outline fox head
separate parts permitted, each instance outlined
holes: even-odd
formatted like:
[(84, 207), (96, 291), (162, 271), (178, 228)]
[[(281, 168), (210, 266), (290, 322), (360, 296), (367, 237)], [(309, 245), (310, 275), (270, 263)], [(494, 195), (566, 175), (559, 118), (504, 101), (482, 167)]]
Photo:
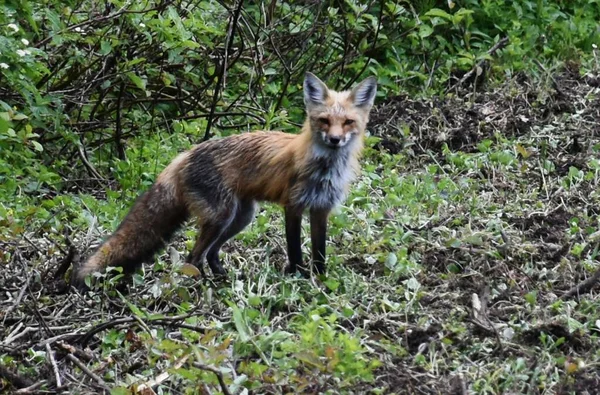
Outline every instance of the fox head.
[(347, 145), (356, 139), (362, 138), (367, 124), (370, 110), (373, 105), (377, 89), (376, 77), (369, 77), (361, 82), (350, 91), (337, 92), (329, 89), (324, 83), (311, 73), (307, 72), (304, 81), (304, 98), (308, 119), (313, 136), (318, 143), (333, 149), (339, 149)]

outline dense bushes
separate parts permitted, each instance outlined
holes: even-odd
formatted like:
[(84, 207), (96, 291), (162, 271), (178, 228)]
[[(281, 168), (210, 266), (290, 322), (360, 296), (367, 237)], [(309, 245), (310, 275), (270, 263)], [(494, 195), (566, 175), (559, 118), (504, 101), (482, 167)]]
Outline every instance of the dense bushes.
[[(0, 185), (0, 223), (19, 233), (28, 216), (48, 217), (57, 205), (69, 204), (55, 197), (58, 191), (107, 184), (113, 181), (133, 194), (144, 184), (150, 183), (159, 168), (179, 149), (215, 134), (227, 134), (260, 127), (292, 130), (302, 117), (300, 82), (305, 70), (311, 70), (340, 89), (369, 74), (379, 75), (381, 97), (401, 91), (435, 93), (447, 88), (453, 78), (472, 68), (502, 36), (510, 37), (509, 45), (496, 55), (491, 77), (532, 69), (532, 58), (550, 62), (565, 60), (586, 63), (594, 43), (600, 42), (598, 1), (418, 1), (243, 2), (195, 1), (10, 1), (0, 5)], [(45, 204), (32, 205), (40, 198)]]

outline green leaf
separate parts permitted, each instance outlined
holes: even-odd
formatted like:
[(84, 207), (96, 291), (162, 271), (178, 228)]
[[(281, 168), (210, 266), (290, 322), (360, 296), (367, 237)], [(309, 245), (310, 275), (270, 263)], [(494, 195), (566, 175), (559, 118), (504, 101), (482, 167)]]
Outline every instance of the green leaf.
[(335, 291), (339, 288), (340, 284), (341, 283), (337, 281), (332, 279), (328, 279), (324, 281), (324, 283), (331, 291)]
[(421, 38), (425, 38), (429, 36), (433, 33), (433, 27), (427, 24), (421, 24), (419, 28), (419, 35)]
[(524, 297), (527, 303), (531, 306), (535, 306), (537, 297), (537, 291), (532, 291), (528, 293), (524, 296)]
[(250, 334), (249, 336), (250, 331), (243, 316), (242, 311), (236, 306), (232, 306), (233, 314), (233, 318), (235, 326), (240, 336), (240, 339), (244, 342), (250, 341)]
[(146, 314), (135, 305), (129, 302), (126, 302), (131, 311), (137, 316), (140, 317), (146, 317)]
[(112, 389), (111, 388), (110, 394), (113, 395), (130, 395), (134, 393), (126, 387), (117, 387)]
[(425, 16), (436, 17), (440, 17), (447, 20), (451, 20), (453, 19), (452, 15), (443, 10), (442, 10), (438, 8), (434, 8), (425, 13)]
[(0, 117), (0, 133), (2, 134), (7, 133), (10, 127), (10, 123), (2, 117)]
[(17, 120), (17, 121), (21, 120), (28, 119), (27, 115), (20, 113), (16, 113), (12, 118), (13, 120)]
[(39, 142), (32, 140), (31, 142), (34, 147), (35, 150), (39, 152), (41, 152), (43, 151), (43, 147)]
[(112, 47), (110, 42), (108, 41), (102, 41), (101, 44), (101, 48), (99, 52), (101, 55), (105, 55), (109, 54), (112, 50)]
[(141, 78), (132, 72), (127, 73), (127, 75), (130, 79), (138, 88), (142, 90), (146, 90), (146, 82)]

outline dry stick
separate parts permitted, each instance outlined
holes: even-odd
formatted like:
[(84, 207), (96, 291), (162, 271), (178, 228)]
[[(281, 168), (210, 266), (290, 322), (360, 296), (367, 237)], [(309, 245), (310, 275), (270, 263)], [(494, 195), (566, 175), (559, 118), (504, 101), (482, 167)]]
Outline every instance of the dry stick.
[(199, 363), (200, 362), (195, 362), (194, 361), (193, 366), (202, 370), (209, 371), (215, 374), (216, 375), (222, 390), (225, 395), (231, 395), (231, 393), (228, 388), (224, 380), (222, 373), (217, 369), (213, 367)]
[(101, 387), (107, 391), (110, 391), (110, 389), (102, 379), (90, 370), (76, 357), (72, 354), (67, 354), (66, 357), (68, 359), (76, 365), (87, 375), (99, 384)]
[(28, 387), (19, 389), (20, 390), (15, 391), (15, 394), (36, 394), (38, 393), (37, 389), (47, 382), (43, 380), (39, 382), (32, 385)]
[(51, 364), (55, 377), (56, 387), (61, 387), (62, 385), (60, 375), (58, 369), (58, 367), (54, 358), (54, 354), (49, 344), (46, 344), (46, 350), (49, 362)]
[(26, 281), (24, 285), (21, 289), (15, 301), (4, 313), (4, 317), (3, 321), (5, 320), (14, 309), (18, 307), (29, 285), (30, 280), (31, 276), (27, 276)]
[[(487, 60), (483, 58), (477, 65), (468, 72), (456, 83), (453, 86), (446, 90), (446, 94), (456, 88), (461, 85), (469, 78), (479, 69), (480, 69)], [(495, 45), (488, 50), (487, 54), (492, 55), (498, 50), (503, 48), (507, 45), (509, 41), (509, 37), (504, 37), (498, 41)]]
[[(97, 325), (81, 336), (77, 341), (84, 347), (95, 334), (118, 325), (135, 322), (137, 322), (137, 319), (133, 317), (125, 317), (103, 323)], [(185, 315), (170, 317), (166, 317), (149, 320), (149, 323), (168, 326), (174, 326), (196, 331), (205, 332), (209, 330), (208, 328), (190, 325), (176, 322), (176, 321), (185, 319), (192, 315), (187, 314)]]
[(561, 296), (560, 299), (565, 300), (572, 297), (576, 295), (578, 296), (586, 293), (590, 291), (597, 284), (600, 279), (600, 269), (597, 269), (592, 276), (580, 283), (575, 286)]
[(77, 149), (78, 147), (78, 151), (80, 158), (90, 174), (92, 176), (98, 179), (101, 179), (104, 184), (106, 184), (106, 179), (100, 175), (100, 174), (88, 160), (84, 152), (81, 144), (78, 144)]
[(88, 362), (92, 361), (94, 358), (94, 354), (89, 351), (84, 350), (76, 347), (70, 344), (68, 344), (63, 341), (59, 341), (58, 343), (57, 341), (57, 346), (68, 353), (72, 354), (85, 361)]

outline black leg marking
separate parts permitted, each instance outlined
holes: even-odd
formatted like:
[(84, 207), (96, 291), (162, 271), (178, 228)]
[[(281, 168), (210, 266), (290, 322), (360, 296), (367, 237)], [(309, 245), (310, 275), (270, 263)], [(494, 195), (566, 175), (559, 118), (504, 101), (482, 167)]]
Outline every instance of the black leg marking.
[(255, 201), (241, 201), (234, 218), (229, 225), (218, 238), (210, 247), (206, 257), (209, 266), (214, 275), (226, 275), (226, 271), (221, 264), (219, 257), (219, 252), (222, 246), (230, 239), (242, 231), (253, 220), (255, 211)]
[(317, 274), (324, 274), (326, 269), (325, 265), (326, 247), (327, 221), (329, 213), (329, 210), (310, 210), (311, 241), (312, 245), (312, 263)]
[[(197, 237), (195, 245), (192, 251), (188, 256), (188, 262), (199, 268), (204, 275), (202, 264), (208, 252), (226, 230), (234, 219), (234, 214), (228, 212), (217, 216), (209, 222), (208, 221), (203, 223)], [(211, 269), (214, 273), (215, 269), (212, 265)], [(224, 273), (224, 270), (221, 266), (220, 270)], [(218, 267), (216, 271), (220, 271)]]
[(285, 225), (287, 248), (289, 264), (284, 272), (291, 274), (296, 272), (298, 267), (302, 265), (301, 234), (302, 211), (296, 208), (286, 207), (285, 210)]

